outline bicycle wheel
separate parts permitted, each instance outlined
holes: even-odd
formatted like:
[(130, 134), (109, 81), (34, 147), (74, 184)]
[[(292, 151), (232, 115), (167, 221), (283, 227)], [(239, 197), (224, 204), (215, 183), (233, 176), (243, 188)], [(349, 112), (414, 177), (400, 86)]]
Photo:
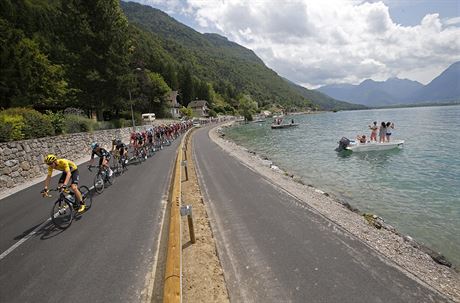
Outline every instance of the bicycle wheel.
[(84, 203), (86, 207), (86, 210), (88, 210), (91, 208), (92, 204), (92, 194), (88, 187), (86, 186), (82, 186), (79, 188), (82, 195), (82, 198)]
[(51, 212), (51, 219), (55, 226), (61, 229), (65, 229), (69, 227), (70, 226), (72, 222), (74, 217), (74, 213), (73, 206), (69, 203), (60, 199), (55, 202)]
[(115, 175), (113, 171), (111, 176), (109, 176), (109, 172), (108, 169), (105, 173), (105, 181), (110, 185), (112, 185), (114, 182), (114, 175)]
[(94, 187), (96, 192), (100, 194), (101, 193), (103, 192), (104, 188), (104, 180), (103, 175), (99, 172), (98, 172), (95, 177), (94, 182)]
[(122, 173), (124, 173), (128, 168), (127, 169), (128, 162), (129, 162), (127, 158), (123, 156), (120, 161), (121, 161), (122, 169)]
[(150, 146), (148, 150), (149, 154), (148, 157), (152, 157), (155, 153), (155, 148), (152, 146)]
[(146, 156), (145, 151), (143, 148), (139, 153), (138, 158), (139, 162), (143, 162), (147, 159), (145, 159)]
[(114, 164), (111, 168), (114, 174), (118, 176), (122, 173), (122, 164), (121, 166), (120, 160), (119, 160), (114, 163)]

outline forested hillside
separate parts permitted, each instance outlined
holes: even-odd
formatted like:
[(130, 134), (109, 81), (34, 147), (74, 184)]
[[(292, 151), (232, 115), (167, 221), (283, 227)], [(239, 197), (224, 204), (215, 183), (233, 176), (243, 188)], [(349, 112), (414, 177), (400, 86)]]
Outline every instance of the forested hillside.
[(305, 89), (302, 91), (294, 88), (286, 81), (269, 68), (250, 50), (230, 41), (226, 38), (216, 34), (201, 34), (190, 28), (178, 22), (163, 12), (157, 9), (131, 2), (122, 2), (122, 7), (130, 22), (145, 29), (166, 42), (165, 47), (173, 56), (185, 59), (194, 75), (211, 83), (213, 88), (220, 94), (229, 97), (233, 96), (232, 92), (243, 92), (250, 95), (262, 107), (267, 107), (278, 104), (286, 108), (297, 108), (314, 107), (324, 109), (347, 109), (360, 107), (343, 102), (339, 102), (322, 94)]
[(192, 100), (199, 99), (208, 100), (212, 109), (211, 113), (237, 113), (241, 102), (257, 102), (259, 107), (279, 106), (285, 108), (319, 107), (328, 109), (345, 104), (330, 105), (331, 99), (319, 94), (306, 97), (271, 70), (251, 51), (216, 34), (201, 34), (176, 21), (161, 11), (134, 3), (127, 3), (116, 0), (0, 0), (0, 108), (21, 107), (31, 107), (40, 111), (51, 110), (55, 112), (71, 107), (80, 108), (88, 114), (97, 113), (99, 120), (116, 119), (122, 117), (129, 118), (129, 110), (132, 104), (135, 112), (154, 112), (160, 117), (167, 116), (166, 93), (171, 90), (179, 90), (179, 102), (185, 106)]

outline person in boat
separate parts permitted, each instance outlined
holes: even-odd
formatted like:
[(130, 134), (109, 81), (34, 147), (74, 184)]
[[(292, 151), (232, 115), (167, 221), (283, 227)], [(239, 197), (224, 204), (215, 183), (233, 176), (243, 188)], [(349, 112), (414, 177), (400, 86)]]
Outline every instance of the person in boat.
[(294, 124), (294, 119), (291, 119), (291, 124)]
[(384, 122), (382, 122), (380, 127), (379, 130), (379, 143), (383, 143), (385, 142), (386, 134), (386, 123)]
[(363, 135), (359, 135), (357, 136), (357, 140), (362, 144), (366, 143), (367, 138), (366, 137), (364, 134)]
[(378, 130), (377, 121), (375, 121), (374, 120), (373, 125), (369, 125), (369, 129), (371, 129), (370, 141), (372, 142), (373, 141), (377, 142), (377, 134)]
[(391, 134), (391, 129), (394, 129), (394, 123), (390, 122), (387, 122), (386, 125), (386, 141), (389, 142), (390, 142), (390, 137), (392, 133)]

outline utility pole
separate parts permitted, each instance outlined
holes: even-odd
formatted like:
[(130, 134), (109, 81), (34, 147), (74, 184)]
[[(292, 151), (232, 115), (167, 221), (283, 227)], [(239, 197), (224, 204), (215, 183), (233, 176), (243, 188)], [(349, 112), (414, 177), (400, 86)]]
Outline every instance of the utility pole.
[(131, 93), (131, 89), (129, 88), (128, 90), (130, 103), (131, 111), (132, 119), (132, 123), (133, 131), (135, 131), (135, 123), (133, 111), (133, 107)]

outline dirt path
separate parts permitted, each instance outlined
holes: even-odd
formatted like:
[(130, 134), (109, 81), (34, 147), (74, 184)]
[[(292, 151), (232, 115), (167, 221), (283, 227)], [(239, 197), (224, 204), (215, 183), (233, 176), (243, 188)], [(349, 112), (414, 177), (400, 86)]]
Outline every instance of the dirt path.
[(182, 250), (183, 286), (182, 284), (183, 298), (183, 302), (229, 302), (228, 294), (221, 265), (217, 255), (215, 240), (212, 232), (205, 205), (203, 202), (192, 157), (192, 145), (191, 140), (188, 141), (186, 154), (188, 170), (188, 181), (182, 182), (182, 205), (192, 205), (196, 243), (191, 245), (188, 225), (186, 216), (182, 218), (182, 241), (183, 245)]

